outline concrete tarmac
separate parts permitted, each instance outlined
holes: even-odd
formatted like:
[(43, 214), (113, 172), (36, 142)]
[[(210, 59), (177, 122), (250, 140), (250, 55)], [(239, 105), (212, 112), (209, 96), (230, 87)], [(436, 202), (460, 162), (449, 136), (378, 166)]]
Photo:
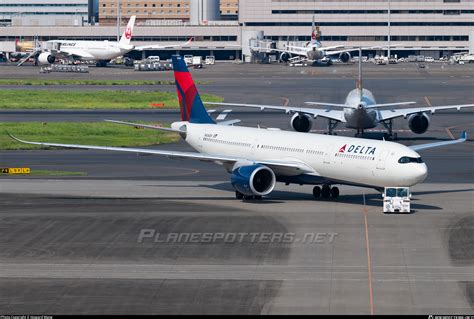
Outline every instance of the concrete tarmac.
[[(472, 210), (474, 190), (472, 184), (423, 184), (414, 188), (413, 213), (409, 215), (383, 215), (380, 195), (371, 190), (341, 187), (342, 197), (336, 202), (311, 199), (309, 187), (279, 185), (274, 193), (263, 202), (236, 202), (228, 183), (210, 182), (87, 180), (3, 180), (0, 243), (0, 309), (2, 313), (153, 314), (315, 314), (417, 314), (440, 313), (473, 314), (474, 241), (471, 235), (474, 225)], [(203, 240), (203, 233), (208, 233), (212, 240)]]

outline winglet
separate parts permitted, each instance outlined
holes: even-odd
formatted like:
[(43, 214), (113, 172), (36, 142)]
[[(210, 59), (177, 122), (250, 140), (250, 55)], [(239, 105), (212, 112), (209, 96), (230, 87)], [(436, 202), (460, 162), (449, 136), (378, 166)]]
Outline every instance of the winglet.
[(466, 131), (463, 131), (460, 135), (460, 140), (466, 141), (468, 137), (468, 135)]
[(7, 135), (12, 139), (21, 143), (23, 143), (25, 142), (19, 139), (13, 135), (11, 133), (7, 132)]

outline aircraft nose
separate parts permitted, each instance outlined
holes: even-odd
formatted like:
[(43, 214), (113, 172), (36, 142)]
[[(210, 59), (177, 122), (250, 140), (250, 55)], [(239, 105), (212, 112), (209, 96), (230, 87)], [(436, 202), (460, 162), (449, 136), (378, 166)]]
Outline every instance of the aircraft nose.
[(423, 182), (426, 178), (428, 174), (428, 170), (427, 167), (425, 163), (423, 163), (419, 165), (417, 173), (417, 183), (419, 183)]

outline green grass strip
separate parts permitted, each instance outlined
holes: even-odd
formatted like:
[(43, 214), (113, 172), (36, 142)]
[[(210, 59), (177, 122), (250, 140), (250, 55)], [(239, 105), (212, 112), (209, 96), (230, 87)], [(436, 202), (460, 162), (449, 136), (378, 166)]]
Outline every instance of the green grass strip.
[[(0, 109), (142, 109), (153, 108), (152, 104), (164, 105), (164, 108), (178, 108), (179, 104), (175, 92), (157, 92), (109, 90), (91, 91), (55, 91), (33, 90), (0, 90)], [(214, 102), (222, 102), (223, 98), (213, 95), (201, 94), (203, 101)]]
[(45, 147), (20, 143), (10, 138), (7, 133), (12, 134), (19, 138), (30, 141), (45, 142), (68, 144), (78, 144), (103, 146), (134, 147), (154, 145), (175, 142), (179, 140), (178, 134), (148, 129), (139, 129), (129, 126), (103, 122), (52, 122), (48, 123), (28, 122), (19, 122), (15, 123), (0, 123), (0, 150), (17, 150), (44, 149)]
[(29, 175), (34, 176), (85, 176), (88, 174), (84, 172), (65, 171), (53, 170), (48, 170), (32, 169), (30, 174), (28, 175), (23, 175), (24, 176), (29, 176)]

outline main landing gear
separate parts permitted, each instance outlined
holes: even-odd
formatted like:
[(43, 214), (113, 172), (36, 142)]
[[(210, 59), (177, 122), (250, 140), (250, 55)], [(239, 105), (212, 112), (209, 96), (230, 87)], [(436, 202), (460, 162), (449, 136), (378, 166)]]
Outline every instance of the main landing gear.
[(361, 137), (364, 133), (364, 129), (357, 129), (357, 133), (353, 136), (357, 137)]
[(240, 191), (235, 191), (235, 195), (236, 199), (241, 200), (262, 200), (262, 196), (256, 195), (245, 195), (239, 192)]
[(337, 135), (334, 131), (334, 130), (338, 125), (340, 122), (335, 120), (329, 119), (328, 122), (328, 135)]
[(325, 184), (321, 187), (316, 185), (313, 189), (313, 197), (318, 198), (322, 197), (323, 199), (327, 199), (332, 198), (336, 199), (338, 198), (340, 193), (338, 187), (332, 187), (327, 184)]
[(381, 123), (388, 131), (389, 132), (384, 134), (384, 139), (389, 140), (396, 140), (398, 139), (398, 135), (397, 133), (393, 133), (393, 124), (392, 120), (388, 120), (386, 121), (382, 121)]

